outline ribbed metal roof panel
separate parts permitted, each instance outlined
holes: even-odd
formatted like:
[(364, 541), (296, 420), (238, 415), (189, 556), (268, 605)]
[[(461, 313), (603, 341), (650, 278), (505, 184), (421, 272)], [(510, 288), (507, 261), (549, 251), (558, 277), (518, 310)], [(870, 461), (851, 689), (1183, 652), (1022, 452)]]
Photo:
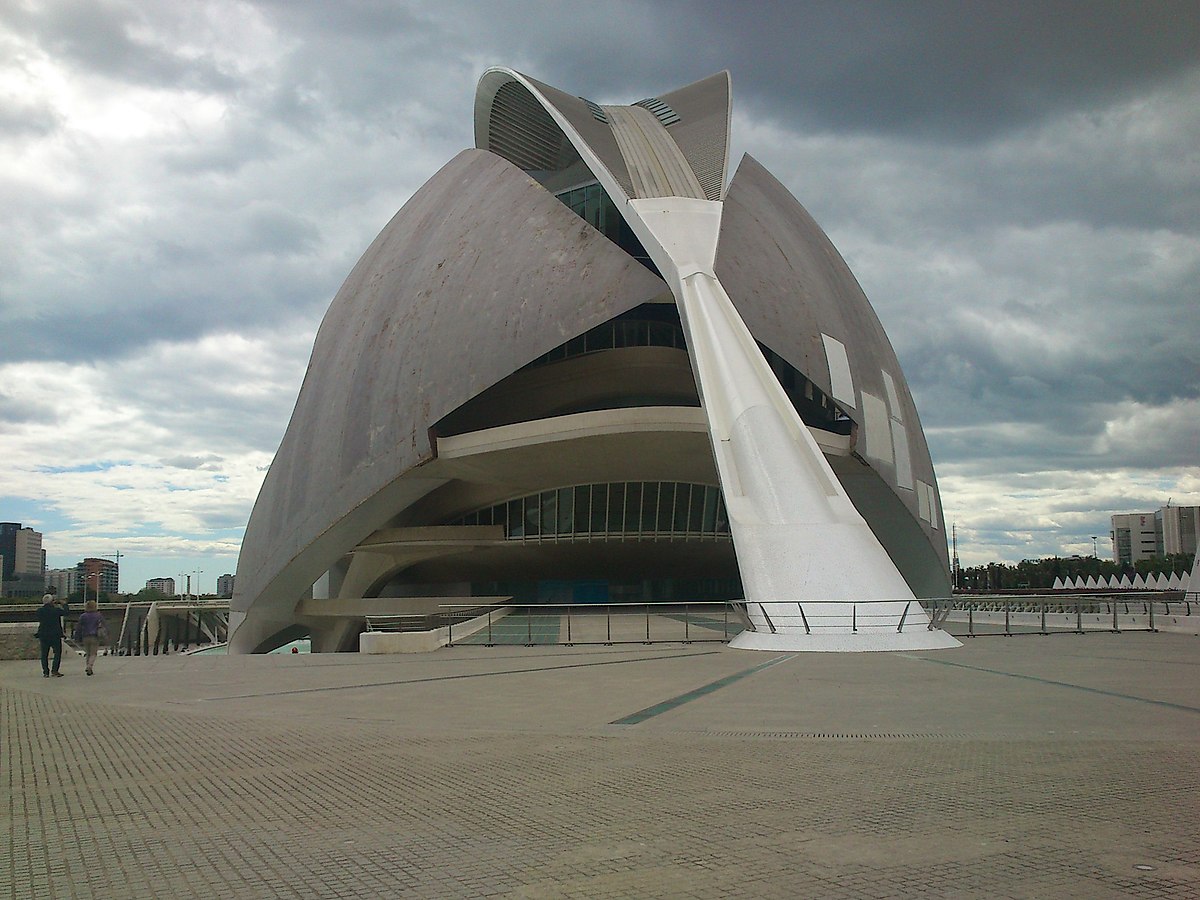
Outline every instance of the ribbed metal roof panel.
[(730, 80), (727, 72), (722, 72), (654, 99), (669, 107), (680, 119), (670, 127), (670, 134), (683, 153), (704, 189), (708, 200), (718, 200), (722, 198), (728, 161), (730, 110)]

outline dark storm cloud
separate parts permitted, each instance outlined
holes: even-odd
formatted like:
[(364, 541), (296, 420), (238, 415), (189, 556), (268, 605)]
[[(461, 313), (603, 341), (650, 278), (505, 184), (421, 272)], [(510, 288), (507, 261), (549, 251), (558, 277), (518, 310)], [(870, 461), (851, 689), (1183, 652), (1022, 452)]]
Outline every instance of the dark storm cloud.
[(757, 114), (774, 116), (791, 125), (972, 142), (1071, 109), (1103, 104), (1196, 65), (1196, 48), (1200, 42), (1200, 13), (1194, 2), (949, 2), (918, 3), (837, 2), (799, 4), (673, 3), (659, 5), (663, 35), (674, 35), (667, 44), (708, 68), (734, 67), (738, 94)]

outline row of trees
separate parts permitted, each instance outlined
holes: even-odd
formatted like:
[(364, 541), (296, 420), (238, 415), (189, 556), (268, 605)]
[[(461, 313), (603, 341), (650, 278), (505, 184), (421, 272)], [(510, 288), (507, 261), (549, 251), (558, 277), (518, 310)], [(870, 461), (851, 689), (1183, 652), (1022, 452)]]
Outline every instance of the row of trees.
[(1127, 575), (1132, 579), (1137, 574), (1150, 575), (1178, 573), (1182, 575), (1191, 572), (1194, 554), (1171, 554), (1167, 556), (1141, 560), (1131, 566), (1093, 557), (1048, 558), (1037, 560), (1023, 560), (1015, 565), (996, 563), (959, 569), (957, 588), (967, 590), (1051, 589), (1056, 579), (1094, 576), (1098, 578)]

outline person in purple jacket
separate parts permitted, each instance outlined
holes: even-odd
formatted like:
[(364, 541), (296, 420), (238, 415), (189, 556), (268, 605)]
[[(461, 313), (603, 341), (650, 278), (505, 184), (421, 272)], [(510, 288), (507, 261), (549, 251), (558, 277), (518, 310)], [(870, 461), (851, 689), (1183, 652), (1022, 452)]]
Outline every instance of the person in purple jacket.
[(98, 612), (97, 603), (93, 600), (88, 600), (85, 605), (85, 611), (80, 616), (73, 633), (74, 640), (82, 642), (85, 651), (86, 667), (86, 675), (93, 676), (93, 669), (99, 645), (102, 640), (107, 640), (107, 629), (102, 615)]

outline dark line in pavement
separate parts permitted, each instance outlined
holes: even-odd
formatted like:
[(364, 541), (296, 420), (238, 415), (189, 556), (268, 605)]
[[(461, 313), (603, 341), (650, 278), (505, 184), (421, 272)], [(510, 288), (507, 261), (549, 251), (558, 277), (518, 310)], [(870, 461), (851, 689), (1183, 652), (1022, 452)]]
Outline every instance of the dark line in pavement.
[(607, 660), (556, 666), (548, 666), (429, 677), (333, 686), (326, 686), (259, 693), (200, 698), (197, 702), (270, 697), (386, 686), (415, 684), (516, 674), (525, 674), (600, 666), (619, 665), (652, 661), (689, 658), (717, 654), (718, 650), (628, 659)]
[(1158, 658), (1123, 657), (1119, 656), (1092, 656), (1090, 655), (1086, 658), (1093, 659), (1099, 659), (1132, 662), (1137, 662), (1172, 665), (1200, 666), (1200, 661), (1180, 660), (1173, 660)]
[(937, 664), (1032, 681), (1043, 684), (1068, 688), (1114, 698), (1130, 700), (1193, 713), (1200, 713), (1200, 708), (1164, 701), (1135, 696), (1102, 689), (1048, 679), (1037, 676), (1009, 672), (926, 657), (905, 654), (908, 658)]
[(735, 682), (791, 658), (790, 654), (776, 657), (764, 663), (738, 673), (733, 674), (678, 696), (661, 702), (609, 723), (613, 725), (634, 725), (683, 705), (693, 700), (706, 695)]

